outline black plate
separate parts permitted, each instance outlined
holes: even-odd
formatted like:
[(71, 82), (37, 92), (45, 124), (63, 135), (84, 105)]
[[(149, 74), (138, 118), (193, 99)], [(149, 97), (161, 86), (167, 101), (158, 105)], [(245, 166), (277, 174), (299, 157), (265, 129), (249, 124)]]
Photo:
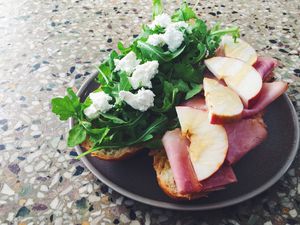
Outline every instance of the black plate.
[[(198, 200), (178, 202), (165, 195), (159, 187), (157, 183), (155, 173), (152, 167), (152, 158), (147, 155), (147, 151), (142, 151), (136, 156), (127, 160), (115, 162), (103, 161), (93, 157), (88, 156), (81, 159), (87, 167), (97, 178), (110, 187), (121, 194), (137, 201), (157, 207), (180, 210), (203, 210), (214, 209), (232, 205), (244, 201), (257, 195), (273, 185), (287, 170), (295, 157), (298, 148), (299, 136), (299, 128), (297, 116), (293, 106), (285, 93), (268, 107), (265, 114), (264, 119), (268, 127), (268, 138), (261, 145), (254, 149), (234, 166), (234, 170), (238, 179), (238, 183), (230, 185), (224, 190), (210, 193), (208, 198), (203, 198)], [(83, 84), (78, 93), (83, 101), (91, 92), (98, 87), (94, 80), (96, 74)], [(80, 146), (76, 146), (76, 150), (78, 154), (83, 152)], [(73, 120), (70, 120), (70, 127), (73, 127)]]

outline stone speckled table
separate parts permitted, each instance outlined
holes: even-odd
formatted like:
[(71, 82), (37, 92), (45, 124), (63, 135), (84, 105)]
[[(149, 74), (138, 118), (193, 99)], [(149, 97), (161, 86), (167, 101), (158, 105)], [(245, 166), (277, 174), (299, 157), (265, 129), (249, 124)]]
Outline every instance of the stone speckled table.
[[(31, 0), (0, 1), (0, 220), (1, 224), (128, 224), (134, 225), (143, 224), (199, 224), (203, 225), (228, 224), (232, 225), (243, 224), (251, 225), (258, 224), (272, 225), (291, 224), (300, 224), (300, 165), (298, 157), (288, 172), (279, 182), (263, 194), (241, 204), (220, 210), (205, 212), (177, 212), (150, 207), (123, 197), (98, 181), (80, 162), (74, 159), (75, 151), (66, 147), (67, 123), (60, 122), (50, 111), (50, 99), (55, 96), (64, 94), (66, 87), (78, 88), (87, 77), (96, 70), (95, 66), (114, 48), (119, 39), (128, 43), (139, 33), (141, 23), (149, 22), (151, 17), (151, 1), (142, 1), (66, 0), (62, 1), (54, 0), (35, 1)], [(260, 54), (267, 54), (280, 60), (280, 66), (276, 71), (277, 77), (291, 82), (289, 95), (298, 111), (300, 106), (299, 82), (300, 70), (300, 21), (300, 2), (296, 0), (274, 1), (232, 1), (201, 1), (196, 8), (198, 13), (210, 24), (218, 20), (230, 25), (239, 25), (245, 39), (254, 45)], [(168, 1), (166, 9), (170, 12), (179, 5), (179, 1)]]

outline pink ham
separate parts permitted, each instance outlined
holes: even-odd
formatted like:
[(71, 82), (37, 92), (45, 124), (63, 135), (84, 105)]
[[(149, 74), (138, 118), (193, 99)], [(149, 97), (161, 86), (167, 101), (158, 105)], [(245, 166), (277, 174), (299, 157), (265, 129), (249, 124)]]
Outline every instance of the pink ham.
[(267, 136), (267, 132), (266, 127), (261, 116), (255, 118), (243, 119), (235, 123), (228, 124), (224, 124), (224, 127), (227, 133), (228, 137), (229, 146), (226, 161), (230, 165), (235, 163), (239, 160), (252, 149), (261, 143)]
[(226, 185), (233, 183), (237, 181), (237, 179), (231, 166), (227, 165), (223, 165), (215, 174), (205, 180), (202, 181), (203, 188), (202, 191), (209, 191), (221, 189)]
[(288, 84), (284, 82), (280, 81), (276, 82), (268, 83), (263, 83), (263, 86), (259, 97), (257, 101), (254, 106), (250, 109), (244, 109), (243, 112), (243, 118), (247, 118), (252, 116), (262, 111), (263, 110), (271, 103), (280, 96), (287, 90), (288, 86)]
[(183, 102), (182, 106), (187, 106), (193, 108), (205, 111), (207, 110), (207, 107), (205, 102), (205, 98), (202, 96), (198, 95), (194, 97), (187, 101)]
[(176, 130), (169, 131), (165, 133), (162, 139), (163, 144), (173, 173), (176, 185), (177, 191), (181, 194), (186, 194), (198, 192), (202, 189), (202, 185), (200, 184), (198, 180), (190, 159), (188, 151), (189, 146), (190, 142), (186, 138), (181, 135), (180, 129), (174, 129)]
[(257, 61), (255, 62), (253, 66), (260, 74), (264, 82), (265, 81), (269, 81), (273, 76), (272, 72), (277, 65), (278, 65), (278, 61), (276, 59), (269, 57), (258, 57)]
[[(225, 124), (224, 127), (227, 133), (229, 142), (229, 147), (226, 159), (226, 162), (230, 164), (236, 163), (240, 159), (247, 153), (252, 149), (258, 145), (266, 138), (267, 134), (266, 127), (261, 117), (257, 117), (255, 118), (243, 119), (237, 122), (229, 124)], [(198, 96), (184, 103), (187, 106), (202, 110), (206, 108), (204, 97)]]

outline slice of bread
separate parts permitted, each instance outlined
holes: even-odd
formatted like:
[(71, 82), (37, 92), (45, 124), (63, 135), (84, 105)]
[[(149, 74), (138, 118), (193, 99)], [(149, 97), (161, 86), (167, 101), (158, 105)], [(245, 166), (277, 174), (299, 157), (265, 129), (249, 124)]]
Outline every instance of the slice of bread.
[(161, 188), (166, 194), (172, 198), (179, 200), (188, 200), (197, 199), (201, 197), (207, 196), (205, 192), (202, 192), (190, 194), (181, 194), (177, 192), (176, 186), (169, 162), (169, 161), (166, 154), (164, 150), (155, 150), (150, 152), (150, 155), (153, 156), (153, 166), (155, 170), (157, 178), (158, 183)]
[[(96, 157), (103, 160), (116, 161), (126, 159), (136, 154), (139, 150), (144, 149), (140, 146), (133, 146), (131, 147), (127, 147), (120, 149), (105, 149), (97, 151), (91, 153), (91, 156)], [(87, 138), (81, 145), (86, 151), (90, 149), (92, 146), (92, 142)]]

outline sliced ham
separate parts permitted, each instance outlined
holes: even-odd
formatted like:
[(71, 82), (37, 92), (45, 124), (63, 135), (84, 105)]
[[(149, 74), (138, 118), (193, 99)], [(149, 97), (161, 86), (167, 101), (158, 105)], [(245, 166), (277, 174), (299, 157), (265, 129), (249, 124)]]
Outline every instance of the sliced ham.
[(241, 159), (247, 153), (261, 143), (267, 136), (267, 130), (265, 125), (261, 116), (254, 117), (256, 118), (243, 119), (237, 122), (229, 124), (225, 124), (224, 127), (227, 133), (228, 137), (229, 147), (226, 159), (226, 162), (230, 165), (235, 163)]
[(260, 74), (264, 82), (265, 81), (269, 81), (273, 76), (272, 72), (277, 65), (278, 65), (278, 61), (276, 59), (269, 57), (258, 57), (256, 62), (253, 65), (253, 66)]
[(216, 190), (223, 189), (224, 186), (237, 181), (237, 179), (231, 166), (227, 165), (223, 165), (215, 174), (205, 180), (202, 181), (203, 188), (202, 191), (207, 191), (205, 192)]
[(262, 89), (259, 97), (257, 101), (254, 106), (250, 109), (244, 109), (243, 112), (243, 118), (247, 118), (252, 116), (255, 115), (263, 110), (271, 103), (280, 96), (287, 90), (288, 86), (288, 84), (284, 82), (280, 81), (276, 82), (268, 83), (263, 83)]
[(194, 97), (187, 101), (183, 102), (182, 106), (187, 106), (193, 108), (206, 111), (207, 109), (206, 103), (205, 102), (205, 98), (202, 96), (198, 95)]
[[(258, 116), (254, 118), (245, 118), (241, 120), (234, 123), (225, 124), (224, 127), (226, 131), (228, 137), (229, 145), (226, 161), (229, 165), (236, 163), (240, 159), (247, 153), (252, 149), (258, 145), (266, 138), (267, 134), (266, 127), (261, 116)], [(204, 98), (200, 96), (197, 96), (190, 100), (185, 103), (185, 105), (191, 107), (202, 110), (206, 109)], [(258, 110), (255, 114), (260, 111), (262, 110)], [(271, 82), (267, 85), (272, 84)]]
[(177, 191), (181, 194), (188, 194), (198, 192), (202, 189), (202, 185), (200, 184), (198, 180), (190, 159), (188, 149), (190, 144), (187, 138), (183, 137), (179, 128), (165, 133), (162, 139), (163, 144), (169, 161), (176, 185)]

